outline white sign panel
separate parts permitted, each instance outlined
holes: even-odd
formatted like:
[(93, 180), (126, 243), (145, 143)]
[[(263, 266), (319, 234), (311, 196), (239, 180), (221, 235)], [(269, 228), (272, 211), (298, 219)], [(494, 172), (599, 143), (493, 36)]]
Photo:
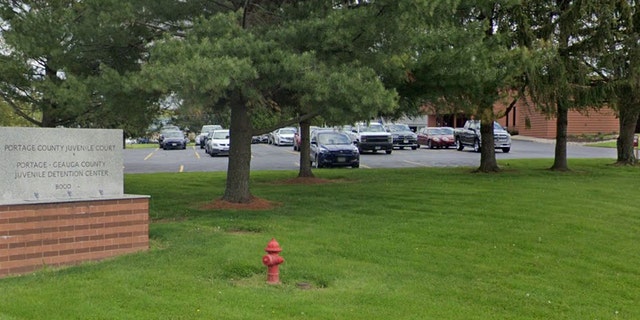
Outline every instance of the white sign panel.
[(118, 197), (123, 195), (122, 130), (106, 129), (29, 128), (15, 127), (0, 127), (0, 199), (0, 203), (22, 203), (30, 201), (75, 200)]

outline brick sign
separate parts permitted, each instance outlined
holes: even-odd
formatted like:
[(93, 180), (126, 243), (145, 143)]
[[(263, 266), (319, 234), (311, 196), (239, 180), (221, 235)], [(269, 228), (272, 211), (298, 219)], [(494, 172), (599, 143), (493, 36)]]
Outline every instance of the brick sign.
[(0, 204), (15, 203), (23, 203), (33, 201), (96, 199), (123, 196), (122, 130), (106, 129), (29, 128), (15, 127), (0, 127), (0, 164)]

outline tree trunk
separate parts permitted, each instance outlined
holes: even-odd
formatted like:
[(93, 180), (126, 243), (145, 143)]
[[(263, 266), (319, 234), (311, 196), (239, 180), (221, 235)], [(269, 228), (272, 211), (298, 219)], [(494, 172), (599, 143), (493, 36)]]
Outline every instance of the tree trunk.
[(557, 109), (556, 132), (556, 142), (555, 149), (554, 162), (550, 170), (559, 171), (569, 171), (567, 160), (567, 138), (568, 116), (568, 111), (567, 107), (565, 103), (561, 101), (557, 101)]
[(44, 105), (42, 108), (42, 114), (41, 127), (47, 128), (51, 128), (56, 126), (56, 122), (53, 116), (54, 112), (53, 108), (49, 105)]
[(300, 122), (300, 130), (299, 134), (301, 139), (299, 146), (300, 156), (300, 168), (299, 172), (298, 177), (314, 177), (311, 167), (310, 158), (310, 120), (304, 120)]
[(637, 158), (635, 157), (633, 143), (636, 126), (640, 113), (640, 109), (631, 88), (629, 88), (621, 93), (623, 96), (618, 107), (619, 111), (619, 136), (617, 140), (617, 165), (635, 165), (637, 162)]
[(239, 92), (235, 92), (231, 104), (230, 144), (230, 146), (226, 185), (226, 188), (222, 199), (234, 203), (249, 203), (253, 198), (249, 188), (251, 152), (252, 127), (251, 120), (244, 100)]
[(484, 116), (481, 122), (481, 158), (480, 167), (476, 171), (485, 173), (492, 172), (496, 172), (500, 171), (495, 155), (495, 147), (493, 122), (493, 118), (487, 119)]

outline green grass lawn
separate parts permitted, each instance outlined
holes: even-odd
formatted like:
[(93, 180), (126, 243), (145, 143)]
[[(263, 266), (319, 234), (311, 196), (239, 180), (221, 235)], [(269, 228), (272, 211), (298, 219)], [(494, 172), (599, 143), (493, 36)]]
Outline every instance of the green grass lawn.
[[(612, 167), (609, 160), (569, 160), (573, 172), (561, 173), (547, 171), (553, 160), (512, 160), (500, 163), (504, 171), (498, 174), (475, 174), (468, 168), (358, 169), (315, 169), (316, 176), (331, 181), (323, 184), (289, 184), (283, 182), (298, 175), (293, 171), (258, 171), (251, 174), (251, 190), (255, 196), (278, 203), (273, 209), (259, 211), (206, 209), (206, 205), (223, 194), (226, 173), (187, 173), (131, 174), (125, 176), (125, 193), (151, 195), (150, 251), (64, 269), (48, 269), (29, 275), (0, 279), (0, 319), (483, 319), (640, 319), (640, 175), (637, 167)], [(280, 268), (281, 285), (266, 285), (266, 269), (261, 262), (266, 244), (274, 236), (280, 244), (285, 262)], [(311, 288), (300, 288), (302, 283), (310, 284)]]
[(587, 146), (596, 147), (612, 148), (616, 148), (617, 146), (617, 145), (616, 141), (604, 141), (606, 142), (602, 142), (588, 143), (586, 144)]

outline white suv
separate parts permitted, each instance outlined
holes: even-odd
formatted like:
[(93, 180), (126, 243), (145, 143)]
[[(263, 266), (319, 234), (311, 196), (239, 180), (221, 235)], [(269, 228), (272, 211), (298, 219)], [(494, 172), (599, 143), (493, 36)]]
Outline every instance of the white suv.
[(201, 150), (205, 148), (206, 140), (206, 138), (211, 131), (223, 129), (222, 126), (218, 125), (204, 125), (201, 130), (199, 135), (195, 138), (195, 144), (200, 146)]

